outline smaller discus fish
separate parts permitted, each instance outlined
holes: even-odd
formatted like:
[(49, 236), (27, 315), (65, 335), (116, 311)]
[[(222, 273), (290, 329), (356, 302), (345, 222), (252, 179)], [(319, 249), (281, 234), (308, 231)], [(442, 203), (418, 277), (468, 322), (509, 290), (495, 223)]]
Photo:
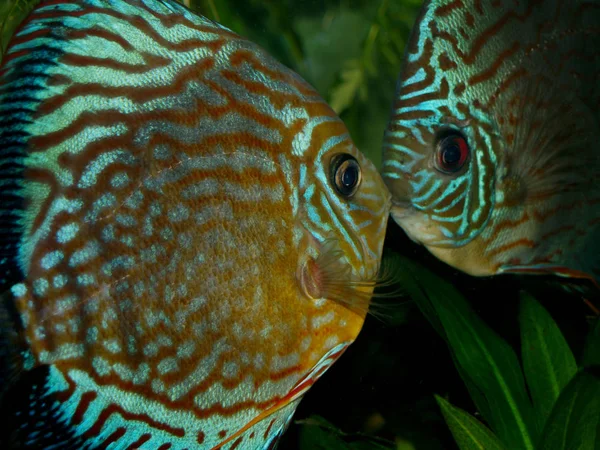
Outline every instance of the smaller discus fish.
[(0, 334), (0, 449), (145, 449), (149, 450), (222, 449), (271, 449), (276, 446), (303, 395), (356, 338), (362, 326), (377, 279), (391, 196), (373, 165), (354, 146), (344, 125), (312, 87), (253, 43), (171, 0), (42, 0), (14, 35), (0, 70)]
[(600, 0), (539, 1), (429, 0), (424, 4), (408, 44), (390, 122), (384, 136), (383, 177), (393, 196), (392, 216), (412, 240), (426, 246), (439, 259), (471, 275), (482, 276), (509, 273), (552, 274), (600, 282), (600, 152), (597, 145), (600, 123)]

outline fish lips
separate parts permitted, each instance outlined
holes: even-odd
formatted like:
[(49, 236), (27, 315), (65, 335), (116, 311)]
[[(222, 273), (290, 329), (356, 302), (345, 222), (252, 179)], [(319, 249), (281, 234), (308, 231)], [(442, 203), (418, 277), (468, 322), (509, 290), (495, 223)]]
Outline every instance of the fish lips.
[(417, 212), (410, 201), (400, 200), (393, 200), (390, 213), (395, 222), (401, 227), (410, 240), (419, 245), (423, 245), (423, 242), (410, 230), (414, 227), (415, 217)]

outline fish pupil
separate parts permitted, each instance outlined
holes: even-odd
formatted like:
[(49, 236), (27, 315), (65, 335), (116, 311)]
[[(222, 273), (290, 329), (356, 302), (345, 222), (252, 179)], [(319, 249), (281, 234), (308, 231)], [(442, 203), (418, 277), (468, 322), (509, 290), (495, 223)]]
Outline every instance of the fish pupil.
[(361, 171), (360, 166), (355, 158), (348, 154), (341, 154), (336, 156), (332, 159), (331, 172), (331, 182), (339, 194), (345, 197), (351, 197), (356, 192), (361, 181)]
[(453, 130), (449, 132), (445, 131), (442, 136), (438, 136), (438, 143), (435, 161), (436, 168), (440, 171), (447, 174), (454, 173), (461, 169), (465, 164), (467, 160), (469, 152), (469, 148), (466, 139), (458, 132)]
[(347, 188), (353, 188), (356, 183), (358, 179), (358, 171), (356, 166), (352, 165), (347, 168), (344, 172), (342, 176), (342, 181), (343, 185)]
[(449, 166), (453, 166), (459, 162), (461, 158), (461, 151), (459, 147), (455, 142), (450, 146), (445, 148), (443, 154), (443, 160), (444, 164)]

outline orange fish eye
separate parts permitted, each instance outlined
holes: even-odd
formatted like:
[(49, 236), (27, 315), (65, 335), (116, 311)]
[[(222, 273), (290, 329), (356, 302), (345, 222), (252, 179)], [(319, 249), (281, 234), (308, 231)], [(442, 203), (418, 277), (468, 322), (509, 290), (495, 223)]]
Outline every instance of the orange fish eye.
[(439, 136), (436, 150), (435, 161), (436, 170), (446, 174), (452, 174), (458, 172), (466, 164), (470, 151), (470, 149), (465, 137), (461, 133), (456, 130), (448, 130)]
[(348, 154), (338, 154), (333, 157), (331, 161), (330, 178), (333, 185), (338, 193), (344, 197), (349, 198), (355, 194), (359, 187), (362, 179), (362, 175), (360, 166), (357, 160), (352, 156)]

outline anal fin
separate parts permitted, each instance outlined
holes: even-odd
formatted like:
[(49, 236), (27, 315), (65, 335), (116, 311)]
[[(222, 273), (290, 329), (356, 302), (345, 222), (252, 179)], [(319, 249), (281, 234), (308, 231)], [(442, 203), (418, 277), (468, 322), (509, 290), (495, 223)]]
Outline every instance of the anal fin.
[(564, 278), (566, 280), (563, 284), (563, 288), (571, 292), (576, 292), (580, 294), (583, 301), (592, 312), (595, 317), (600, 317), (600, 285), (597, 279), (592, 275), (586, 272), (571, 269), (561, 266), (541, 264), (543, 265), (519, 266), (504, 266), (500, 268), (500, 273), (506, 273), (532, 275), (552, 275)]

